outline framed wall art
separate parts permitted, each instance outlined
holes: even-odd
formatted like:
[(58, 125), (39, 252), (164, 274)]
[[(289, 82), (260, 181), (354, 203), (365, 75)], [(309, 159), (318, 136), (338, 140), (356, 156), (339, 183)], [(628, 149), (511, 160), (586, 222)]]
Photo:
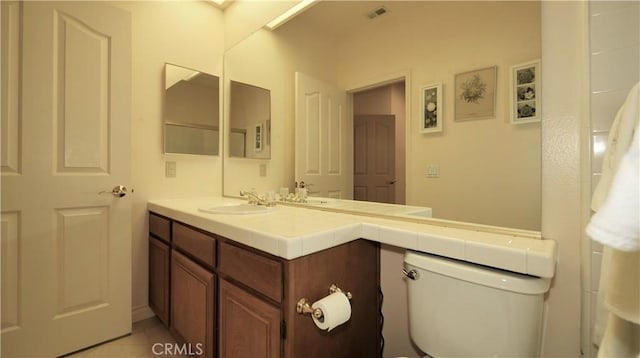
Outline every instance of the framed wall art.
[(442, 99), (443, 95), (442, 88), (442, 83), (438, 83), (436, 84), (427, 85), (421, 88), (421, 114), (420, 118), (421, 122), (420, 129), (420, 133), (426, 133), (441, 132), (443, 127), (442, 112), (443, 112)]
[(510, 76), (511, 80), (510, 97), (510, 123), (517, 124), (539, 122), (541, 118), (540, 92), (541, 86), (540, 81), (541, 77), (539, 60), (533, 61), (517, 65), (511, 67)]
[(261, 123), (256, 125), (255, 126), (255, 145), (254, 149), (257, 153), (258, 152), (262, 151), (263, 147), (263, 139), (264, 135), (263, 130), (263, 124)]
[(497, 72), (497, 66), (494, 66), (457, 74), (455, 76), (455, 86), (454, 90), (455, 98), (455, 120), (460, 121), (495, 118), (496, 94)]

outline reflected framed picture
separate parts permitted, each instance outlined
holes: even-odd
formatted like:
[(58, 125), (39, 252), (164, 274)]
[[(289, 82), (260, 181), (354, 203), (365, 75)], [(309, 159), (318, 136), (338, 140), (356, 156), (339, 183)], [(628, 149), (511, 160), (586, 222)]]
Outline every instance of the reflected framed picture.
[(442, 111), (443, 113), (442, 99), (443, 95), (442, 88), (442, 83), (438, 83), (427, 85), (422, 87), (421, 92), (421, 116), (420, 133), (426, 133), (441, 132), (443, 129)]
[(497, 72), (497, 66), (494, 66), (457, 74), (455, 76), (455, 102), (454, 106), (455, 110), (455, 120), (460, 121), (495, 118), (496, 94)]
[(254, 149), (257, 153), (258, 152), (262, 151), (263, 147), (263, 142), (264, 136), (263, 129), (263, 125), (262, 123), (255, 125), (255, 145)]
[(541, 86), (540, 60), (536, 60), (525, 63), (512, 66), (510, 73), (510, 81), (511, 85), (510, 92), (510, 122), (513, 124), (518, 124), (540, 122), (541, 118), (541, 107), (540, 102), (541, 96), (540, 92)]

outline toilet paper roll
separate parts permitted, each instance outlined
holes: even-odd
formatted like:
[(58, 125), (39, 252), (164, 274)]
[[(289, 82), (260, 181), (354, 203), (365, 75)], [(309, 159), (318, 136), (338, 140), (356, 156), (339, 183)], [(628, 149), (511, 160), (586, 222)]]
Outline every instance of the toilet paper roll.
[(319, 300), (312, 304), (312, 308), (314, 309), (318, 308), (322, 310), (324, 316), (319, 319), (313, 317), (313, 320), (317, 327), (323, 330), (330, 331), (336, 327), (348, 321), (351, 316), (351, 308), (349, 300), (343, 292), (335, 292)]

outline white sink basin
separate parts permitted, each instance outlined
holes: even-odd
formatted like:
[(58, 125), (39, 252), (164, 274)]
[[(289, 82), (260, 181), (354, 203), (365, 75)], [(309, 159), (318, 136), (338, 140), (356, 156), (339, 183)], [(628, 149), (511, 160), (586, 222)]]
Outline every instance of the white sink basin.
[(206, 207), (199, 208), (200, 211), (208, 213), (217, 214), (244, 215), (251, 214), (255, 214), (266, 213), (274, 211), (276, 209), (273, 207), (269, 207), (256, 205), (252, 205), (244, 203), (242, 204), (224, 204)]

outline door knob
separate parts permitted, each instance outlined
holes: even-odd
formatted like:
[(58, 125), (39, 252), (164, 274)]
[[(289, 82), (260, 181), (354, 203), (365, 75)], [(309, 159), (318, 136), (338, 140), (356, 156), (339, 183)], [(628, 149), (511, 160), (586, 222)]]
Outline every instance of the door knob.
[(396, 181), (394, 180), (390, 181), (387, 181), (386, 184), (390, 185), (395, 184)]
[(115, 186), (112, 190), (108, 191), (102, 191), (98, 193), (100, 194), (110, 194), (116, 197), (123, 197), (126, 195), (127, 191), (126, 187), (121, 185), (117, 185), (119, 186)]

